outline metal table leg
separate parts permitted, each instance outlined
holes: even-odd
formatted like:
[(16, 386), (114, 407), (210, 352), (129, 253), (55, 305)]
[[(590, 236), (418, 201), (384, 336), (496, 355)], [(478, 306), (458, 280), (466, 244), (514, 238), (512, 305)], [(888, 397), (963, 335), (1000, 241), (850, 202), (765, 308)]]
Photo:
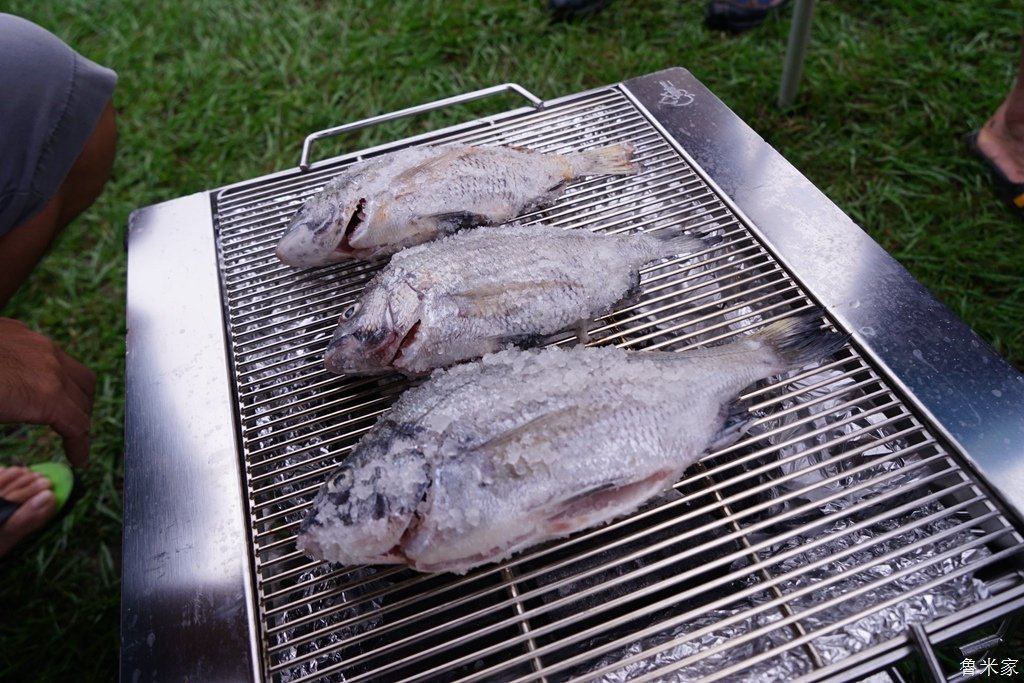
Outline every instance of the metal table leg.
[(796, 0), (794, 6), (778, 99), (779, 106), (784, 108), (790, 105), (795, 98), (802, 74), (804, 59), (811, 29), (814, 4), (814, 0)]

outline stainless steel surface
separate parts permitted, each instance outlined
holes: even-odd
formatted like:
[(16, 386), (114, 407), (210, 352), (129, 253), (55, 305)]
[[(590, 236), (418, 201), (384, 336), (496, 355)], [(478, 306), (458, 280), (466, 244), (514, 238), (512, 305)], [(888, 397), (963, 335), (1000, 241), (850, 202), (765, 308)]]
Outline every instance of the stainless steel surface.
[[(213, 519), (178, 502), (171, 517), (184, 529), (202, 535), (204, 523), (220, 529), (218, 550), (245, 548), (229, 584), (251, 587), (255, 624), (236, 622), (236, 633), (252, 635), (243, 658), (258, 680), (614, 680), (627, 667), (641, 680), (659, 680), (683, 669), (723, 681), (785, 666), (792, 680), (855, 680), (912, 654), (911, 625), (927, 621), (930, 638), (938, 643), (1021, 607), (1024, 598), (1019, 523), (1003, 505), (1019, 506), (1019, 471), (1006, 481), (987, 482), (980, 472), (1015, 449), (1008, 443), (995, 448), (977, 432), (1020, 430), (1021, 377), (987, 349), (870, 239), (687, 72), (676, 69), (316, 164), (308, 174), (295, 169), (143, 211), (132, 227), (130, 281), (148, 279), (148, 263), (167, 250), (186, 203), (189, 215), (210, 200), (215, 244), (194, 245), (202, 278), (170, 296), (203, 303), (158, 310), (152, 292), (182, 278), (169, 258), (139, 308), (129, 290), (130, 420), (130, 467), (150, 471), (149, 440), (168, 438), (164, 412), (206, 412), (196, 425), (219, 422), (209, 441), (218, 462), (234, 458), (231, 474), (215, 477), (232, 499), (241, 476), (245, 493)], [(272, 247), (299, 204), (353, 161), (403, 146), (455, 141), (563, 151), (618, 141), (633, 141), (645, 172), (630, 178), (590, 178), (573, 184), (555, 206), (523, 217), (579, 229), (622, 231), (681, 225), (723, 240), (696, 260), (674, 259), (645, 268), (643, 295), (593, 325), (591, 344), (676, 349), (724, 339), (821, 302), (834, 324), (855, 334), (855, 342), (828, 364), (749, 389), (745, 397), (757, 422), (739, 443), (706, 456), (668, 495), (637, 514), (462, 576), (422, 575), (398, 568), (334, 567), (308, 560), (294, 549), (294, 532), (320, 482), (409, 383), (398, 377), (352, 378), (327, 375), (321, 356), (338, 317), (381, 264), (351, 264), (298, 272), (275, 261)], [(182, 329), (224, 326), (227, 349), (208, 349), (199, 395), (185, 394), (185, 376), (168, 377), (154, 348), (133, 360), (133, 319), (152, 324), (138, 343), (154, 344), (189, 319)], [(128, 511), (129, 483), (150, 496), (151, 477), (126, 476), (126, 536), (155, 529), (157, 538), (131, 541), (153, 551), (183, 543), (140, 504)], [(171, 593), (144, 592), (158, 580), (132, 580), (134, 610), (167, 611)], [(949, 408), (984, 401), (985, 411), (950, 424)], [(875, 635), (848, 654), (835, 643), (865, 630)], [(151, 663), (170, 654), (134, 648), (133, 661)], [(952, 378), (987, 371), (949, 397)], [(137, 641), (143, 630), (126, 613), (126, 633)], [(195, 635), (184, 621), (159, 630)], [(926, 388), (925, 365), (940, 388)], [(220, 274), (219, 288), (209, 283), (209, 268)]]
[(946, 679), (939, 660), (931, 643), (926, 630), (924, 626), (918, 623), (911, 625), (911, 634), (918, 647), (920, 657), (924, 662), (932, 681), (936, 683), (943, 683)]
[(864, 351), (888, 371), (891, 381), (933, 418), (932, 425), (953, 440), (1021, 518), (1024, 511), (1024, 378), (918, 282), (819, 190), (701, 84), (681, 68), (668, 71), (692, 96), (689, 106), (675, 107), (663, 97), (659, 79), (635, 79), (626, 85), (670, 129), (669, 133), (753, 228), (770, 245), (778, 261), (802, 281), (845, 329), (853, 333)]
[(201, 193), (134, 212), (129, 226), (128, 241), (125, 468), (121, 680), (246, 680), (258, 672), (257, 635), (251, 586), (252, 571), (235, 432), (235, 416), (225, 353), (222, 309), (216, 294), (219, 288), (209, 196)]

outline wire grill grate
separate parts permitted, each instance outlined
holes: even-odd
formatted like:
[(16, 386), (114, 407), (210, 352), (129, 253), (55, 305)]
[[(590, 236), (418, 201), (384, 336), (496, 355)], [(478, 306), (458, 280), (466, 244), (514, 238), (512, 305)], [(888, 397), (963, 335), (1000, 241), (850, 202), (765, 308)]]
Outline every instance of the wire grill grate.
[[(745, 396), (757, 421), (741, 441), (706, 457), (669, 493), (632, 516), (462, 576), (428, 576), (396, 568), (334, 567), (308, 560), (294, 548), (294, 533), (320, 482), (410, 383), (397, 377), (339, 378), (323, 371), (322, 355), (337, 319), (382, 264), (346, 264), (297, 272), (277, 262), (272, 249), (296, 208), (354, 159), (342, 159), (310, 171), (227, 188), (215, 196), (214, 213), (249, 508), (264, 674), (270, 680), (659, 680), (667, 676), (754, 680), (768, 671), (812, 678), (853, 658), (893, 648), (903, 629), (882, 630), (860, 641), (852, 636), (882, 618), (907, 624), (947, 615), (934, 604), (962, 596), (988, 597), (978, 577), (1007, 573), (1004, 558), (1020, 550), (1022, 539), (953, 456), (852, 347), (829, 364), (751, 388)], [(432, 142), (518, 145), (554, 153), (629, 140), (645, 172), (626, 178), (588, 178), (573, 183), (555, 205), (522, 217), (570, 228), (615, 232), (680, 226), (721, 240), (693, 258), (665, 260), (644, 269), (641, 296), (593, 323), (590, 343), (675, 350), (723, 340), (812, 306), (811, 300), (669, 140), (620, 91), (612, 88), (568, 98), (543, 109), (439, 135)], [(1002, 581), (1003, 591), (1024, 591), (1017, 579)]]

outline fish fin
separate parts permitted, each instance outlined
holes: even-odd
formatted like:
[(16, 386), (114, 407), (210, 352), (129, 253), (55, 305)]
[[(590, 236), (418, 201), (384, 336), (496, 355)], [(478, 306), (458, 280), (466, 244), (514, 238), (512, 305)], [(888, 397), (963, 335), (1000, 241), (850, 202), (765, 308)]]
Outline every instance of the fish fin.
[(581, 319), (576, 326), (576, 334), (578, 345), (585, 345), (590, 341), (589, 330), (590, 321), (587, 319)]
[(567, 180), (561, 180), (547, 190), (542, 198), (526, 206), (526, 208), (529, 209), (548, 204), (556, 198), (567, 188), (569, 181)]
[(515, 346), (522, 349), (545, 346), (560, 342), (566, 342), (574, 339), (577, 345), (586, 345), (590, 342), (589, 328), (591, 323), (590, 319), (582, 319), (574, 325), (551, 334), (533, 333), (496, 335), (482, 340), (490, 343), (489, 352), (494, 352), (510, 346)]
[(578, 338), (577, 332), (573, 330), (562, 330), (552, 334), (533, 333), (497, 335), (491, 338), (495, 351), (513, 346), (523, 349), (546, 346), (556, 343)]
[(569, 288), (574, 283), (558, 280), (550, 280), (542, 282), (506, 282), (489, 285), (484, 285), (452, 294), (451, 298), (457, 306), (459, 316), (466, 317), (499, 313), (505, 313), (523, 308), (527, 305), (526, 298), (552, 289)]
[(557, 534), (568, 533), (598, 522), (605, 521), (633, 512), (652, 497), (671, 485), (678, 478), (679, 473), (672, 470), (660, 470), (643, 479), (620, 482), (608, 482), (597, 485), (584, 492), (558, 502), (547, 516), (547, 524), (550, 531)]
[(685, 233), (685, 228), (679, 227), (670, 227), (656, 231), (642, 233), (657, 240), (661, 243), (661, 252), (663, 256), (670, 256), (688, 254), (692, 254), (712, 248), (723, 241), (722, 236), (697, 236)]
[(491, 223), (492, 219), (488, 216), (484, 214), (475, 213), (468, 211), (451, 212), (434, 214), (428, 217), (435, 221), (438, 231), (438, 235), (442, 236), (454, 233), (469, 228)]
[(751, 337), (766, 344), (790, 367), (799, 367), (823, 360), (840, 350), (850, 340), (850, 335), (832, 331), (822, 326), (821, 310), (786, 318), (771, 323)]
[(448, 149), (441, 148), (443, 153), (431, 156), (395, 175), (391, 183), (392, 188), (414, 180), (418, 177), (453, 164), (463, 158), (471, 157), (478, 152), (473, 148), (453, 147)]
[[(665, 488), (640, 505), (636, 511), (641, 512), (648, 511), (660, 507), (672, 504), (677, 503), (685, 498), (681, 492), (673, 486), (670, 485)], [(676, 480), (680, 479), (677, 476)]]
[(568, 426), (570, 430), (589, 423), (589, 416), (600, 411), (600, 407), (569, 406), (537, 416), (495, 437), (472, 448), (473, 453), (488, 453), (493, 465), (500, 466), (504, 465), (514, 476), (524, 476), (527, 472), (521, 471), (514, 462), (500, 462), (504, 455), (503, 451), (506, 446), (535, 434), (549, 441), (553, 436), (565, 431)]
[(707, 452), (716, 451), (730, 446), (741, 438), (755, 418), (749, 411), (749, 401), (734, 401), (722, 406), (719, 413), (721, 426), (708, 447)]
[(574, 177), (593, 175), (631, 175), (639, 173), (641, 169), (640, 165), (632, 160), (634, 148), (630, 143), (624, 142), (608, 146), (565, 155), (572, 169)]

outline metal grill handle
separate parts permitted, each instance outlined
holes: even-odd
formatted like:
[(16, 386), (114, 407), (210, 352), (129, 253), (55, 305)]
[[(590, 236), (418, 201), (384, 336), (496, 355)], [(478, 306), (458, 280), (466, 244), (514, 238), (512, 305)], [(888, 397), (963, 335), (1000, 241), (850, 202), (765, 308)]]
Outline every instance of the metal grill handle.
[(514, 92), (528, 100), (538, 110), (544, 106), (543, 101), (516, 83), (505, 83), (411, 107), (393, 112), (379, 115), (334, 127), (315, 132), (307, 136), (304, 141), (299, 166), (302, 172), (308, 171), (310, 167), (309, 157), (312, 144), (315, 140), (326, 138), (389, 121), (483, 98), (493, 95)]
[(910, 639), (912, 643), (916, 643), (920, 652), (932, 681), (935, 683), (946, 683), (947, 679), (944, 674), (932, 644), (924, 626), (919, 623), (910, 624)]

